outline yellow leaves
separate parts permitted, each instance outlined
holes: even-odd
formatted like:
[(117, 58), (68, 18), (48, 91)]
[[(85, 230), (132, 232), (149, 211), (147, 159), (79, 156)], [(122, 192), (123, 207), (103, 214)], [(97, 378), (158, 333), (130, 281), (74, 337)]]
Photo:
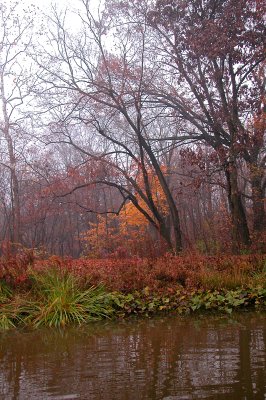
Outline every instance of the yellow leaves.
[(101, 257), (113, 251), (114, 248), (116, 248), (120, 239), (119, 234), (119, 230), (117, 229), (118, 221), (118, 217), (115, 215), (98, 215), (96, 223), (90, 223), (89, 226), (90, 229), (84, 233), (82, 239), (85, 244), (85, 251), (87, 255), (94, 257)]
[[(89, 230), (82, 236), (86, 247), (86, 253), (93, 257), (101, 257), (106, 255), (115, 253), (118, 248), (124, 248), (129, 253), (135, 254), (137, 248), (145, 248), (145, 244), (152, 240), (152, 230), (149, 222), (143, 214), (136, 208), (132, 202), (128, 202), (124, 206), (121, 211), (119, 216), (114, 214), (98, 215), (96, 223), (90, 223)], [(165, 196), (158, 179), (151, 171), (148, 175), (150, 189), (154, 204), (162, 215), (167, 216), (168, 212), (168, 206)], [(139, 205), (150, 217), (154, 219), (151, 211), (143, 198), (139, 194), (135, 194)], [(143, 180), (143, 175), (136, 182), (145, 195), (145, 186)]]
[[(138, 227), (140, 230), (149, 225), (149, 223), (143, 214), (131, 203), (127, 203), (124, 207), (120, 217), (122, 226), (133, 227)], [(155, 206), (157, 207), (161, 214), (166, 216), (168, 213), (168, 207), (166, 199), (162, 188), (157, 177), (151, 171), (148, 175), (149, 183), (150, 188)], [(152, 218), (152, 214), (148, 206), (142, 198), (137, 194), (136, 196), (138, 200), (140, 207), (146, 211)], [(143, 178), (137, 182), (140, 187), (145, 194)]]
[[(139, 229), (142, 229), (148, 225), (148, 221), (147, 220), (141, 212), (130, 202), (125, 205), (120, 215), (120, 225), (123, 230), (125, 230), (136, 227)], [(141, 205), (144, 209), (143, 204)]]

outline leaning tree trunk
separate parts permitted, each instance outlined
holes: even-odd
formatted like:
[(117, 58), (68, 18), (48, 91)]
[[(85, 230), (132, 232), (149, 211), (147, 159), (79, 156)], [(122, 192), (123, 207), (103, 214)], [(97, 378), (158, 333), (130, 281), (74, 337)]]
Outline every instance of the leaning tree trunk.
[(234, 161), (230, 161), (226, 166), (225, 173), (227, 181), (228, 191), (228, 199), (232, 225), (232, 245), (234, 253), (239, 253), (242, 247), (247, 247), (251, 244), (248, 226), (245, 212), (244, 207), (242, 201), (241, 194), (238, 187), (237, 176), (237, 168)]
[[(169, 209), (170, 213), (172, 226), (173, 230), (173, 238), (171, 242), (171, 246), (174, 253), (179, 253), (182, 249), (182, 237), (181, 233), (179, 213), (175, 202), (170, 189), (168, 185), (165, 177), (158, 163), (156, 158), (151, 149), (143, 139), (143, 146), (149, 156), (158, 179), (165, 196)], [(171, 238), (171, 227), (167, 225), (166, 229)]]

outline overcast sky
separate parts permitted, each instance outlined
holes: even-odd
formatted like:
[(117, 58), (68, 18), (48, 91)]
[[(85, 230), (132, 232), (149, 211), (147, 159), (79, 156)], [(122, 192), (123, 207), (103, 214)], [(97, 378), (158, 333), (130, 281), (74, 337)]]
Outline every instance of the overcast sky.
[(31, 4), (37, 6), (41, 9), (43, 10), (47, 10), (48, 9), (50, 4), (55, 4), (63, 6), (65, 5), (72, 4), (73, 7), (76, 4), (74, 3), (78, 3), (78, 0), (71, 0), (73, 1), (65, 0), (23, 0), (20, 2), (29, 5)]
[[(67, 8), (70, 11), (84, 10), (84, 6), (80, 0), (21, 0), (19, 3), (19, 7), (24, 8), (29, 7), (32, 5), (39, 8), (40, 12), (48, 15), (50, 14), (50, 9), (52, 6), (56, 6), (57, 10), (63, 10)], [(79, 17), (69, 13), (69, 20), (71, 29), (75, 30), (75, 28), (80, 29), (80, 21)], [(100, 4), (104, 4), (104, 0), (90, 0), (90, 9), (98, 14), (98, 8)], [(6, 2), (12, 3), (16, 0), (5, 0)]]
[[(21, 3), (23, 3), (27, 5), (33, 5), (39, 7), (40, 9), (44, 11), (48, 11), (50, 5), (56, 5), (60, 7), (60, 8), (64, 8), (67, 6), (71, 9), (79, 8), (80, 2), (79, 0), (21, 0), (20, 4)], [(96, 0), (91, 0), (90, 2), (90, 6), (94, 7), (93, 8), (98, 6), (98, 4), (103, 2), (104, 1)], [(6, 0), (6, 2), (11, 2), (11, 4), (13, 0)]]

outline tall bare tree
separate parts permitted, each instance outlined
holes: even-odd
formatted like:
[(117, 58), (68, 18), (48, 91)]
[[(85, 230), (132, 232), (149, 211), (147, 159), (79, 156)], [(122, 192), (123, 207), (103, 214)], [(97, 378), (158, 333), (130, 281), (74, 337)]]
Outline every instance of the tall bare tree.
[(25, 14), (25, 18), (22, 22), (18, 9), (18, 3), (11, 4), (8, 6), (1, 4), (0, 9), (0, 21), (1, 25), (0, 32), (1, 41), (0, 48), (0, 93), (1, 113), (0, 119), (1, 151), (1, 165), (9, 171), (10, 181), (10, 206), (11, 210), (10, 229), (10, 240), (17, 243), (21, 242), (21, 214), (19, 172), (18, 169), (19, 159), (19, 155), (21, 148), (20, 140), (23, 135), (23, 124), (21, 110), (24, 102), (29, 94), (28, 88), (30, 76), (26, 73), (25, 61), (26, 57), (26, 52), (31, 40), (30, 34), (32, 26), (32, 19)]
[[(83, 29), (78, 36), (70, 35), (64, 25), (64, 16), (54, 13), (53, 23), (56, 30), (50, 32), (50, 48), (53, 47), (54, 52), (47, 51), (46, 60), (37, 58), (40, 68), (40, 78), (42, 82), (37, 91), (44, 99), (49, 97), (49, 105), (53, 98), (52, 114), (57, 116), (51, 125), (52, 135), (51, 141), (66, 143), (73, 146), (84, 155), (106, 165), (105, 171), (106, 175), (100, 179), (93, 179), (86, 184), (99, 184), (114, 187), (119, 191), (123, 204), (130, 200), (162, 236), (174, 251), (180, 251), (182, 246), (179, 214), (159, 157), (160, 149), (152, 139), (156, 127), (155, 120), (163, 117), (163, 111), (155, 112), (146, 105), (146, 95), (144, 89), (148, 79), (152, 80), (157, 72), (147, 68), (147, 59), (146, 48), (149, 44), (145, 29), (136, 29), (132, 31), (130, 27), (117, 31), (111, 26), (112, 20), (103, 12), (96, 18), (90, 8), (89, 2), (83, 0), (83, 12), (79, 16)], [(150, 171), (157, 176), (168, 205), (171, 225), (156, 204), (149, 177)], [(91, 141), (82, 144), (73, 127), (77, 124), (83, 124), (85, 135), (95, 137), (93, 150), (88, 145)], [(112, 34), (115, 47), (113, 54), (107, 49), (106, 32)], [(145, 207), (141, 207), (140, 199), (144, 202)], [(110, 169), (115, 172), (110, 176)]]

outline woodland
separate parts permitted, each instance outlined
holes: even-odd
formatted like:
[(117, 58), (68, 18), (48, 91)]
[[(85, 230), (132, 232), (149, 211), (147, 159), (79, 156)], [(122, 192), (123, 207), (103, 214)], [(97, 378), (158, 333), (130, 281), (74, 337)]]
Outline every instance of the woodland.
[(169, 252), (176, 254), (191, 250), (206, 254), (263, 252), (265, 228), (265, 3), (260, 0), (140, 0), (128, 1), (108, 0), (104, 6), (88, 0), (80, 0), (76, 9), (53, 7), (44, 15), (34, 6), (22, 7), (21, 3), (1, 4), (0, 93), (1, 104), (0, 121), (0, 233), (1, 253), (16, 252), (23, 248), (30, 248), (42, 254), (90, 258), (157, 257)]
[(0, 3), (0, 103), (0, 329), (23, 325), (37, 327), (41, 325), (60, 326), (74, 322), (80, 323), (112, 316), (142, 315), (173, 310), (181, 314), (201, 309), (231, 312), (235, 308), (266, 306), (265, 223), (265, 110), (265, 1), (258, 0), (111, 0), (98, 4), (94, 1), (80, 0), (67, 8), (62, 1), (43, 12), (33, 5), (25, 7), (22, 2)]

